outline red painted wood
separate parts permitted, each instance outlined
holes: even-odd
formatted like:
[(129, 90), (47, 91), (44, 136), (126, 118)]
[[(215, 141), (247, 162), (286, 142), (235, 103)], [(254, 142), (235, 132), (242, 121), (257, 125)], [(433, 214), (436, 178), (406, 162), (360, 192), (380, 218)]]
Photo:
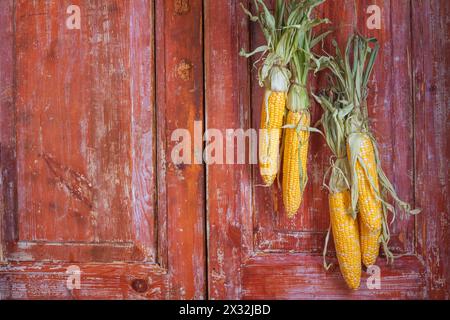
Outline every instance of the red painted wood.
[[(348, 0), (344, 1), (328, 1), (318, 13), (333, 20), (334, 35), (342, 47), (350, 33), (356, 28), (365, 35), (378, 37), (382, 48), (370, 86), (369, 108), (374, 132), (379, 141), (384, 169), (403, 199), (422, 207), (424, 211), (418, 219), (399, 213), (392, 228), (391, 246), (395, 252), (407, 254), (390, 267), (381, 258), (377, 261), (381, 268), (382, 290), (368, 290), (365, 281), (369, 275), (364, 273), (360, 290), (353, 292), (348, 291), (337, 267), (327, 272), (322, 267), (321, 252), (328, 223), (327, 191), (321, 189), (323, 173), (329, 163), (329, 154), (321, 136), (312, 135), (308, 168), (310, 177), (302, 207), (294, 221), (288, 221), (283, 215), (281, 195), (278, 187), (262, 188), (257, 166), (209, 166), (207, 171), (208, 193), (209, 288), (211, 298), (280, 299), (418, 299), (448, 296), (447, 284), (448, 280), (448, 202), (439, 200), (432, 208), (429, 204), (434, 201), (426, 179), (435, 173), (430, 182), (431, 190), (441, 190), (447, 175), (440, 169), (448, 157), (445, 141), (435, 141), (435, 171), (420, 180), (416, 175), (421, 168), (415, 166), (415, 158), (421, 159), (417, 152), (426, 145), (424, 141), (417, 145), (418, 123), (426, 123), (424, 116), (418, 121), (413, 101), (415, 58), (424, 43), (413, 41), (426, 36), (417, 30), (431, 20), (430, 30), (444, 24), (448, 6), (432, 6), (427, 1), (426, 10), (420, 13), (411, 1), (382, 1)], [(221, 14), (205, 20), (206, 108), (208, 126), (223, 130), (241, 123), (246, 127), (248, 114), (252, 128), (259, 128), (260, 108), (263, 90), (257, 85), (255, 69), (240, 66), (243, 59), (231, 51), (234, 47), (250, 49), (260, 45), (263, 40), (257, 26), (244, 20), (233, 27), (230, 23), (237, 20), (239, 1), (231, 1), (227, 4), (207, 6), (206, 15)], [(427, 127), (430, 139), (433, 128), (439, 126), (442, 140), (447, 130), (445, 106), (445, 65), (449, 62), (445, 60), (434, 65), (441, 70), (440, 74), (419, 63), (420, 69), (415, 71), (421, 78), (439, 80), (441, 91), (435, 90), (427, 99), (439, 105), (436, 116), (428, 112), (427, 117), (435, 125)], [(382, 30), (368, 30), (366, 26), (367, 6), (375, 3), (382, 8)], [(432, 37), (427, 43), (432, 57), (436, 57), (438, 49), (445, 52), (443, 41), (437, 45)], [(314, 91), (326, 84), (323, 75), (310, 79)], [(321, 113), (319, 105), (312, 104), (313, 119), (317, 120)], [(329, 52), (332, 48), (328, 39), (323, 47)], [(421, 95), (417, 99), (425, 109), (425, 103)], [(250, 104), (246, 106), (247, 96), (250, 89)], [(445, 39), (447, 34), (441, 31), (440, 38)], [(419, 247), (424, 251), (416, 250), (417, 235)], [(250, 40), (243, 34), (247, 28)], [(418, 195), (430, 200), (420, 201)], [(417, 15), (411, 21), (411, 12)], [(420, 189), (415, 185), (421, 181)], [(436, 213), (428, 215), (434, 208)]]
[[(83, 10), (85, 21), (82, 31), (67, 30), (64, 24), (67, 6), (58, 1), (44, 2), (17, 1), (15, 9), (16, 19), (16, 88), (18, 195), (17, 230), (16, 236), (19, 242), (18, 251), (11, 254), (10, 260), (67, 259), (59, 256), (55, 247), (61, 246), (61, 252), (69, 251), (65, 244), (69, 242), (80, 244), (75, 252), (66, 252), (72, 261), (96, 261), (99, 250), (103, 259), (108, 260), (108, 250), (116, 250), (124, 244), (134, 245), (133, 251), (142, 253), (133, 256), (127, 255), (126, 250), (121, 253), (122, 259), (154, 261), (155, 243), (150, 226), (154, 218), (151, 206), (143, 212), (134, 212), (131, 207), (140, 205), (141, 199), (132, 200), (132, 173), (133, 158), (132, 141), (139, 137), (133, 137), (132, 126), (139, 124), (133, 117), (132, 111), (140, 111), (130, 107), (133, 102), (130, 84), (140, 80), (132, 78), (130, 57), (138, 48), (131, 47), (129, 26), (130, 18), (130, 4), (118, 1), (79, 3)], [(21, 247), (33, 247), (35, 243), (45, 247), (46, 257), (34, 257), (32, 252), (21, 252)], [(155, 181), (152, 176), (143, 171), (144, 180)], [(145, 150), (143, 145), (138, 145), (137, 150)]]
[(417, 235), (417, 251), (423, 258), (427, 267), (427, 288), (430, 298), (441, 299), (449, 299), (450, 295), (449, 281), (450, 277), (450, 238), (449, 225), (450, 203), (448, 197), (450, 190), (448, 163), (450, 156), (449, 129), (449, 98), (448, 89), (450, 85), (449, 67), (450, 63), (450, 48), (445, 39), (449, 38), (450, 25), (447, 18), (450, 13), (450, 3), (446, 1), (427, 1), (415, 1), (412, 12), (413, 34), (417, 35), (412, 40), (414, 106), (415, 112), (415, 128), (416, 170), (415, 174), (416, 180), (415, 195), (418, 206), (424, 208), (424, 212), (417, 219), (416, 229)]
[[(157, 190), (157, 181), (156, 174), (157, 170), (156, 143), (155, 87), (155, 43), (154, 39), (155, 29), (155, 14), (152, 2), (139, 0), (130, 2), (130, 45), (132, 49), (130, 57), (130, 72), (134, 80), (131, 84), (132, 120), (132, 174), (132, 196), (135, 203), (132, 209), (135, 217), (133, 228), (141, 233), (141, 241), (159, 243), (151, 254), (159, 259), (162, 255), (158, 251), (161, 247), (161, 243), (157, 242), (159, 223), (160, 219), (154, 214), (157, 210), (157, 193), (147, 190)], [(149, 230), (143, 232), (140, 230)]]
[[(13, 263), (1, 269), (0, 274), (0, 298), (5, 299), (111, 299), (117, 300), (122, 299), (142, 300), (147, 299), (171, 299), (171, 289), (166, 272), (157, 266), (127, 263), (107, 264), (85, 263), (77, 264), (81, 271), (80, 278), (81, 290), (68, 290), (66, 270), (74, 264), (66, 263), (38, 263), (34, 262), (28, 263)], [(136, 280), (144, 281), (147, 290), (143, 292), (138, 292), (132, 287)]]
[(188, 129), (192, 137), (194, 137), (194, 121), (203, 121), (204, 114), (203, 95), (203, 68), (202, 1), (170, 1), (156, 0), (156, 42), (157, 46), (156, 91), (158, 110), (158, 150), (159, 171), (165, 172), (165, 176), (157, 176), (162, 187), (158, 189), (159, 197), (164, 203), (160, 210), (167, 211), (167, 217), (161, 226), (167, 236), (168, 267), (171, 283), (171, 299), (202, 299), (206, 297), (205, 227), (204, 213), (205, 203), (205, 186), (204, 167), (199, 164), (175, 166), (171, 159), (171, 151), (177, 142), (171, 140), (172, 132), (178, 128)]
[[(57, 298), (74, 299), (200, 299), (205, 297), (204, 206), (204, 173), (201, 165), (181, 169), (170, 166), (171, 132), (179, 126), (192, 129), (194, 120), (203, 119), (202, 12), (202, 1), (191, 2), (187, 11), (180, 12), (173, 3), (146, 0), (126, 1), (111, 0), (91, 1), (18, 1), (1, 2), (1, 51), (6, 58), (1, 61), (1, 150), (2, 180), (1, 189), (2, 245), (6, 264), (0, 268), (0, 298), (12, 299)], [(70, 3), (81, 7), (82, 30), (66, 30), (66, 8)], [(68, 290), (66, 286), (66, 268), (72, 265), (79, 266), (81, 271), (81, 289)], [(175, 73), (179, 61), (189, 61), (194, 68), (187, 78)], [(180, 113), (186, 116), (174, 121)]]
[(383, 262), (379, 263), (382, 280), (380, 290), (371, 290), (367, 288), (367, 275), (363, 274), (361, 281), (361, 288), (357, 291), (351, 291), (347, 289), (340, 274), (335, 268), (330, 272), (324, 272), (321, 257), (299, 254), (295, 254), (288, 256), (284, 254), (257, 255), (248, 261), (243, 269), (242, 290), (242, 299), (350, 299), (354, 300), (365, 299), (426, 299), (424, 267), (415, 257), (408, 257), (397, 260), (395, 266), (387, 265)]
[[(370, 95), (368, 101), (369, 114), (372, 120), (371, 127), (378, 142), (383, 168), (385, 172), (398, 191), (399, 196), (410, 203), (414, 204), (414, 189), (413, 164), (414, 156), (412, 91), (411, 66), (411, 4), (407, 1), (375, 1), (365, 0), (356, 2), (356, 9), (359, 14), (357, 21), (358, 29), (367, 36), (377, 37), (381, 47), (381, 52), (375, 65), (374, 74), (370, 83)], [(392, 234), (391, 247), (394, 252), (414, 252), (414, 218), (406, 215), (397, 207), (397, 215), (391, 229)], [(380, 30), (368, 30), (366, 24), (368, 14), (364, 14), (369, 6), (374, 4), (378, 5), (381, 9), (382, 23)], [(390, 132), (395, 132), (395, 134), (385, 134)]]
[[(329, 255), (334, 267), (326, 273), (322, 266), (321, 252), (329, 222), (326, 191), (321, 188), (323, 175), (329, 163), (329, 153), (322, 137), (312, 134), (309, 161), (310, 179), (300, 213), (293, 222), (284, 218), (280, 189), (262, 188), (257, 165), (174, 165), (170, 157), (175, 141), (170, 140), (173, 130), (186, 127), (194, 138), (194, 121), (205, 121), (204, 128), (219, 129), (225, 137), (227, 129), (258, 129), (262, 94), (250, 62), (237, 55), (240, 48), (250, 49), (262, 44), (261, 34), (240, 9), (240, 1), (87, 0), (61, 1), (0, 0), (0, 259), (0, 298), (12, 299), (227, 299), (449, 299), (449, 265), (448, 194), (448, 94), (448, 17), (450, 6), (446, 1), (343, 0), (326, 2), (317, 13), (333, 20), (334, 35), (342, 46), (355, 27), (366, 35), (377, 36), (382, 46), (371, 84), (369, 104), (374, 132), (380, 143), (384, 168), (402, 197), (424, 209), (416, 219), (399, 214), (393, 226), (392, 246), (396, 252), (407, 254), (390, 267), (380, 258), (382, 290), (368, 290), (364, 272), (361, 290), (349, 292), (338, 270), (331, 245)], [(65, 9), (70, 3), (82, 7), (82, 31), (65, 30)], [(367, 5), (378, 4), (382, 9), (382, 30), (366, 30)], [(81, 290), (66, 289), (66, 269), (73, 264), (81, 267)], [(311, 86), (315, 92), (326, 84), (323, 74), (311, 78)], [(312, 104), (313, 123), (322, 114), (319, 105)], [(324, 48), (331, 52), (330, 41), (325, 41)]]
[(14, 45), (13, 8), (13, 1), (9, 0), (0, 2), (0, 52), (2, 59), (0, 59), (0, 178), (0, 263), (4, 260), (5, 250), (5, 242), (7, 234), (5, 226), (11, 221), (15, 210), (15, 200), (16, 195), (14, 182), (16, 177), (15, 158), (15, 141), (14, 108), (14, 60), (13, 49)]

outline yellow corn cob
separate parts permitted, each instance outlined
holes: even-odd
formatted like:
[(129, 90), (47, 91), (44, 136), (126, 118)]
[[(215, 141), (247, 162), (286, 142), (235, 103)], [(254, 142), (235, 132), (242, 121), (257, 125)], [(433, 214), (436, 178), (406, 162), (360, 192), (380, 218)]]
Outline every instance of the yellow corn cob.
[(338, 260), (341, 272), (349, 288), (356, 290), (360, 286), (361, 268), (361, 255), (359, 234), (358, 221), (349, 214), (350, 210), (350, 194), (349, 190), (345, 190), (344, 192), (332, 193), (329, 196), (330, 218), (334, 241)]
[[(382, 224), (382, 208), (380, 200), (376, 198), (376, 194), (361, 164), (357, 161), (355, 168), (358, 182), (358, 203), (359, 213), (361, 220), (370, 230), (375, 231), (381, 230)], [(360, 146), (359, 155), (360, 159), (365, 165), (369, 175), (378, 191), (379, 187), (378, 177), (373, 144), (368, 135), (361, 133), (359, 137), (360, 141)], [(352, 160), (350, 147), (348, 144), (347, 147), (348, 158)]]
[[(282, 183), (283, 195), (283, 201), (287, 215), (290, 218), (294, 217), (300, 206), (302, 199), (302, 191), (300, 187), (300, 178), (299, 161), (301, 159), (302, 169), (305, 176), (306, 177), (308, 151), (309, 131), (302, 131), (298, 134), (296, 129), (287, 128), (285, 131), (284, 147), (283, 166), (283, 179)], [(287, 117), (286, 124), (298, 126), (299, 124), (304, 127), (310, 127), (310, 115), (308, 111), (296, 112), (289, 111)], [(300, 154), (300, 159), (299, 158), (299, 149), (301, 145)]]
[[(264, 182), (267, 186), (271, 186), (276, 178), (278, 171), (279, 150), (284, 112), (286, 101), (286, 92), (276, 92), (266, 91), (266, 95), (263, 102), (261, 120), (261, 129), (259, 139), (259, 149), (260, 173)], [(269, 117), (269, 121), (267, 124), (266, 111), (266, 100), (267, 98)]]
[(361, 249), (362, 255), (362, 260), (363, 264), (367, 267), (374, 265), (379, 254), (379, 246), (380, 248), (379, 239), (381, 234), (381, 230), (372, 230), (366, 226), (366, 224), (361, 221), (361, 218), (359, 218), (360, 234)]

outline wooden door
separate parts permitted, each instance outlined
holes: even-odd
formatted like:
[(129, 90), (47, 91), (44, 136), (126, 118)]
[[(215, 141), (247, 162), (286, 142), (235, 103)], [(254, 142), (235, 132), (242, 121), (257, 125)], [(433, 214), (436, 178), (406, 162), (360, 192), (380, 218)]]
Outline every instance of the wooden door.
[[(334, 268), (326, 273), (322, 266), (322, 252), (326, 233), (329, 225), (327, 192), (321, 188), (324, 172), (329, 165), (329, 155), (323, 139), (318, 135), (312, 135), (308, 166), (310, 178), (298, 216), (292, 222), (285, 217), (282, 206), (281, 193), (278, 187), (262, 188), (257, 166), (245, 165), (212, 165), (207, 168), (209, 244), (208, 258), (209, 296), (213, 299), (231, 298), (236, 299), (366, 299), (385, 298), (389, 299), (448, 298), (449, 260), (449, 204), (446, 194), (449, 190), (447, 163), (449, 155), (448, 140), (448, 79), (449, 47), (445, 43), (449, 29), (446, 20), (450, 7), (448, 1), (341, 0), (325, 2), (319, 13), (332, 21), (333, 35), (342, 46), (355, 27), (364, 34), (377, 37), (382, 45), (371, 87), (369, 103), (373, 130), (379, 142), (385, 171), (392, 180), (402, 198), (423, 209), (422, 214), (416, 218), (399, 215), (394, 224), (391, 244), (393, 251), (402, 256), (392, 265), (387, 265), (382, 257), (377, 261), (381, 271), (381, 290), (369, 290), (366, 284), (367, 274), (363, 276), (361, 289), (354, 292), (348, 290), (339, 272), (331, 249), (329, 260), (334, 262)], [(264, 41), (256, 23), (251, 25), (239, 6), (240, 1), (206, 1), (205, 22), (206, 115), (208, 128), (222, 129), (233, 128), (259, 128), (260, 110), (263, 93), (256, 80), (256, 72), (251, 63), (236, 55), (240, 48), (254, 49)], [(369, 5), (377, 5), (381, 10), (381, 29), (369, 30), (366, 25)], [(312, 79), (313, 91), (325, 84), (321, 76)], [(320, 118), (320, 107), (313, 105), (314, 121)], [(329, 39), (323, 47), (331, 52)]]
[[(263, 41), (260, 33), (239, 8), (240, 0), (1, 0), (0, 13), (0, 299), (60, 298), (65, 299), (210, 299), (427, 298), (449, 298), (449, 287), (448, 176), (448, 74), (449, 54), (446, 16), (450, 13), (449, 1), (432, 0), (328, 0), (319, 12), (333, 21), (334, 35), (342, 45), (353, 27), (380, 40), (382, 48), (371, 86), (370, 108), (375, 134), (379, 140), (385, 169), (403, 198), (424, 210), (417, 218), (398, 216), (393, 230), (392, 247), (401, 257), (390, 267), (380, 258), (381, 290), (369, 290), (363, 277), (361, 290), (349, 293), (336, 265), (332, 247), (328, 258), (336, 267), (326, 273), (322, 267), (322, 251), (328, 223), (327, 193), (321, 189), (322, 176), (329, 163), (329, 154), (321, 136), (312, 136), (309, 163), (310, 179), (300, 211), (295, 221), (284, 219), (280, 190), (262, 188), (257, 166), (248, 164), (228, 165), (175, 164), (171, 161), (172, 131), (181, 127), (196, 136), (194, 121), (204, 121), (206, 128), (221, 130), (258, 128), (262, 95), (250, 63), (237, 55), (241, 47), (254, 48)], [(367, 7), (374, 4), (382, 8), (381, 30), (366, 29)], [(76, 5), (80, 10), (80, 29), (67, 28), (66, 21), (74, 12)], [(314, 91), (325, 83), (321, 76), (311, 79)], [(314, 121), (320, 117), (320, 107), (313, 105)], [(331, 49), (328, 40), (323, 48)]]
[[(204, 175), (202, 166), (176, 167), (170, 161), (171, 133), (177, 126), (192, 130), (194, 121), (203, 119), (203, 81), (201, 24), (202, 18), (201, 2), (195, 0), (186, 7), (185, 2), (141, 0), (1, 0), (0, 5), (0, 104), (1, 169), (0, 202), (1, 247), (0, 256), (0, 299), (63, 298), (128, 299), (205, 298)], [(65, 21), (78, 11), (81, 19), (80, 28), (69, 28)]]

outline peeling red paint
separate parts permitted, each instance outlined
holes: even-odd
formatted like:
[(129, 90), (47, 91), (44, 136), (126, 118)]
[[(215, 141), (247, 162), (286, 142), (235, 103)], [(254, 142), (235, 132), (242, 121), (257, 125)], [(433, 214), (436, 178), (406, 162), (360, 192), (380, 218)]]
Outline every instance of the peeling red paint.
[[(322, 178), (329, 163), (329, 153), (322, 137), (312, 134), (309, 165), (310, 180), (305, 192), (302, 206), (295, 220), (291, 221), (284, 216), (279, 187), (262, 188), (257, 166), (232, 167), (210, 166), (207, 172), (208, 189), (209, 249), (208, 256), (210, 297), (216, 299), (392, 299), (449, 298), (449, 251), (448, 228), (449, 202), (443, 198), (449, 185), (448, 172), (444, 168), (450, 157), (448, 145), (448, 125), (445, 103), (448, 89), (448, 49), (443, 47), (449, 28), (442, 27), (450, 10), (449, 2), (422, 1), (419, 6), (409, 1), (342, 0), (326, 2), (319, 10), (319, 14), (330, 19), (336, 31), (332, 34), (342, 46), (348, 34), (356, 28), (365, 35), (377, 37), (382, 47), (370, 86), (369, 107), (372, 121), (371, 125), (378, 140), (384, 168), (402, 198), (424, 209), (419, 218), (407, 217), (399, 213), (392, 227), (391, 247), (395, 252), (407, 255), (396, 260), (394, 266), (386, 266), (382, 257), (376, 262), (382, 267), (382, 290), (368, 290), (364, 283), (359, 291), (351, 293), (347, 290), (337, 267), (325, 273), (321, 257), (325, 236), (329, 223), (326, 191), (322, 189)], [(253, 49), (264, 42), (256, 24), (250, 24), (240, 8), (238, 2), (230, 1), (206, 6), (205, 34), (206, 94), (206, 110), (208, 127), (221, 129), (244, 123), (244, 127), (259, 127), (262, 90), (255, 78), (256, 72), (247, 61), (236, 54), (240, 48)], [(382, 30), (366, 30), (366, 9), (371, 3), (382, 7)], [(425, 81), (442, 85), (433, 86), (433, 90), (420, 93), (415, 90)], [(317, 90), (325, 84), (324, 77), (311, 78), (312, 90)], [(312, 105), (313, 124), (321, 116), (320, 107)], [(332, 53), (332, 47), (328, 39), (324, 45), (325, 50)], [(230, 226), (240, 225), (240, 233)], [(225, 54), (217, 60), (216, 52)], [(250, 113), (251, 119), (241, 117)], [(422, 34), (421, 28), (431, 33)], [(433, 64), (440, 68), (431, 70)], [(219, 33), (220, 38), (211, 35)]]
[[(178, 117), (177, 125), (187, 127), (203, 116), (202, 92), (202, 67), (180, 70), (183, 79), (171, 77), (175, 66), (170, 54), (178, 61), (185, 59), (196, 66), (202, 66), (201, 39), (202, 2), (175, 2), (143, 0), (123, 1), (117, 0), (79, 1), (83, 23), (80, 30), (65, 30), (66, 7), (62, 1), (5, 0), (0, 2), (0, 51), (3, 55), (0, 64), (0, 145), (1, 173), (0, 196), (0, 261), (4, 255), (6, 263), (0, 266), (0, 297), (8, 299), (195, 299), (205, 298), (203, 169), (201, 165), (186, 168), (178, 174), (166, 169), (165, 160), (170, 154), (170, 132), (175, 128), (172, 120)], [(72, 265), (79, 267), (81, 274), (81, 288), (71, 290), (66, 286), (67, 270)], [(173, 21), (175, 5), (179, 5), (180, 15)]]
[[(321, 136), (312, 135), (309, 165), (310, 179), (300, 213), (294, 221), (285, 219), (279, 189), (262, 189), (256, 166), (189, 165), (173, 166), (170, 160), (172, 130), (186, 127), (194, 136), (194, 121), (205, 121), (207, 128), (258, 128), (262, 93), (249, 63), (237, 54), (242, 47), (248, 49), (261, 43), (262, 37), (240, 8), (240, 1), (80, 0), (83, 20), (81, 31), (64, 30), (65, 9), (61, 1), (0, 0), (0, 187), (0, 297), (10, 299), (271, 299), (400, 299), (449, 299), (449, 185), (447, 165), (450, 158), (448, 116), (449, 49), (444, 40), (448, 38), (449, 1), (342, 0), (325, 2), (318, 13), (331, 19), (339, 44), (356, 27), (365, 34), (377, 37), (383, 46), (377, 63), (369, 101), (373, 129), (380, 144), (384, 168), (403, 198), (424, 209), (417, 218), (398, 216), (393, 227), (392, 247), (396, 253), (407, 254), (388, 267), (381, 257), (382, 290), (368, 290), (365, 273), (360, 291), (348, 292), (329, 249), (334, 267), (325, 273), (322, 266), (321, 252), (329, 222), (326, 192), (321, 187), (323, 174), (329, 163), (329, 154)], [(365, 10), (370, 3), (382, 6), (382, 30), (365, 30)], [(81, 289), (68, 290), (66, 270), (73, 264), (81, 269)], [(324, 76), (310, 79), (314, 91), (324, 86)], [(313, 122), (320, 117), (320, 107), (312, 105)], [(330, 41), (325, 41), (324, 48), (331, 52)]]

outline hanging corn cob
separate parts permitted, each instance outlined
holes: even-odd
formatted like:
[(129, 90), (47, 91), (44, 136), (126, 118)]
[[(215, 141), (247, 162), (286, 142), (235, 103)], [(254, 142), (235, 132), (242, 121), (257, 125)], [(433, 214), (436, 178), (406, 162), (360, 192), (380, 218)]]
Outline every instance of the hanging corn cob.
[[(349, 164), (346, 152), (345, 127), (345, 119), (349, 109), (342, 109), (337, 94), (331, 91), (329, 96), (321, 96), (316, 98), (324, 110), (321, 121), (327, 143), (334, 155), (331, 166), (326, 176), (330, 173), (330, 177), (327, 184), (324, 180), (324, 185), (328, 188), (329, 192), (330, 223), (341, 273), (349, 288), (356, 289), (360, 286), (361, 270), (361, 253), (358, 222), (352, 213), (351, 202), (350, 183)], [(324, 258), (325, 259), (327, 245), (326, 243), (324, 253)], [(324, 260), (324, 265), (328, 268)]]
[[(410, 205), (400, 200), (381, 167), (376, 141), (369, 128), (367, 106), (368, 84), (369, 80), (379, 48), (376, 39), (367, 39), (355, 34), (349, 40), (343, 57), (335, 42), (337, 57), (328, 64), (334, 76), (332, 82), (335, 92), (339, 94), (338, 102), (341, 110), (346, 110), (345, 126), (346, 146), (351, 178), (351, 207), (353, 215), (358, 217), (361, 235), (362, 262), (367, 266), (374, 265), (379, 254), (379, 246), (382, 242), (387, 259), (391, 261), (394, 257), (388, 246), (390, 235), (386, 212), (391, 211), (395, 217), (395, 209), (393, 204), (389, 203), (386, 196), (388, 195), (406, 212), (410, 214), (418, 214), (420, 210), (411, 210)], [(375, 43), (374, 49), (369, 45)]]
[[(282, 132), (283, 118), (285, 113), (286, 99), (290, 84), (291, 74), (288, 65), (296, 49), (299, 33), (295, 28), (288, 28), (298, 23), (300, 2), (294, 1), (288, 4), (282, 0), (277, 0), (274, 16), (268, 9), (262, 0), (254, 0), (254, 5), (258, 15), (254, 15), (243, 7), (243, 9), (253, 22), (259, 22), (267, 43), (249, 54), (241, 50), (241, 56), (249, 57), (257, 53), (262, 53), (261, 59), (263, 62), (258, 74), (259, 84), (265, 87), (265, 93), (263, 101), (261, 116), (261, 124), (259, 140), (259, 157), (260, 173), (266, 186), (272, 185), (278, 173), (279, 163), (279, 152)], [(287, 8), (291, 9), (288, 14)]]
[(321, 67), (322, 57), (316, 58), (310, 50), (330, 33), (326, 32), (316, 37), (313, 36), (312, 28), (323, 23), (328, 23), (327, 19), (315, 19), (311, 18), (312, 9), (325, 1), (318, 0), (302, 3), (300, 7), (300, 20), (295, 27), (299, 33), (298, 49), (291, 61), (291, 68), (293, 75), (293, 83), (289, 90), (287, 102), (287, 106), (288, 112), (286, 120), (284, 139), (283, 170), (282, 190), (283, 194), (283, 202), (287, 216), (291, 218), (295, 216), (300, 206), (303, 194), (307, 181), (307, 164), (309, 137), (311, 129), (310, 124), (311, 118), (309, 110), (310, 103), (307, 88), (307, 83), (309, 72), (313, 67), (317, 72)]

